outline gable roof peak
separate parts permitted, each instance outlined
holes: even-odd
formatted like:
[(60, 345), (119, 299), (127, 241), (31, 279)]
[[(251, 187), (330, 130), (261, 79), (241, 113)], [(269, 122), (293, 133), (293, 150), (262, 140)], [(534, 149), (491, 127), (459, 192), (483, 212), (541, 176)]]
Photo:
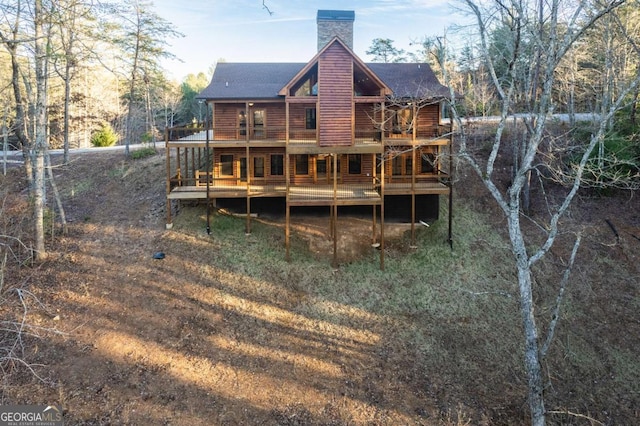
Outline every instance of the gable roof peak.
[(279, 95), (286, 96), (289, 88), (290, 88), (314, 66), (318, 63), (319, 59), (324, 53), (335, 45), (339, 46), (345, 50), (351, 58), (355, 65), (369, 76), (372, 80), (376, 82), (385, 94), (393, 93), (382, 80), (373, 72), (369, 68), (353, 51), (350, 47), (345, 44), (342, 39), (336, 36), (328, 43), (279, 91)]

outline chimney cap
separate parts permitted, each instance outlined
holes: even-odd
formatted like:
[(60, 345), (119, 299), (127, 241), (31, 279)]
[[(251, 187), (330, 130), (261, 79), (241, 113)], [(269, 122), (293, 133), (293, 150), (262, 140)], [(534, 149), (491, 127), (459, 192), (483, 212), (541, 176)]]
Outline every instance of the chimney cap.
[(335, 10), (318, 10), (317, 15), (317, 21), (323, 20), (346, 21), (355, 21), (355, 11)]

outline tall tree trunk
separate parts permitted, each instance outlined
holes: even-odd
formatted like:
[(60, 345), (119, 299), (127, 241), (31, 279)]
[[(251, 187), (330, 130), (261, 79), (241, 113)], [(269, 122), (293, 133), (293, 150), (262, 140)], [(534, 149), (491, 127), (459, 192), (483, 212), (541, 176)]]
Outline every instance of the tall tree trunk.
[(134, 98), (135, 88), (135, 71), (131, 78), (129, 94), (128, 109), (126, 120), (125, 131), (125, 156), (129, 158), (130, 152), (130, 148), (131, 138), (133, 133), (132, 129), (133, 127)]
[(47, 119), (46, 115), (47, 93), (47, 57), (46, 42), (44, 31), (44, 21), (42, 0), (35, 0), (35, 18), (34, 22), (35, 36), (36, 99), (35, 118), (35, 154), (34, 191), (35, 251), (36, 260), (40, 261), (46, 259), (47, 255), (45, 248), (44, 228), (45, 188), (45, 163), (44, 159), (47, 148)]
[(53, 174), (49, 152), (47, 150), (45, 158), (45, 165), (47, 174), (58, 210), (60, 216), (60, 220), (63, 234), (66, 235), (67, 233), (67, 227), (66, 214), (64, 208), (57, 185)]
[(7, 166), (8, 136), (9, 130), (7, 122), (8, 112), (8, 107), (6, 107), (3, 116), (3, 123), (1, 129), (2, 129), (3, 151), (3, 175), (7, 175)]
[[(635, 127), (636, 121), (637, 111), (639, 96), (640, 98), (640, 90), (636, 89), (633, 93), (633, 100), (631, 104), (630, 120), (633, 126), (634, 124)], [(636, 75), (640, 80), (640, 64), (638, 64), (636, 68)]]
[(45, 178), (44, 173), (45, 169), (44, 152), (36, 147), (33, 189), (34, 227), (35, 253), (35, 260), (40, 261), (45, 260), (47, 256), (45, 245), (44, 217), (45, 201), (45, 196), (44, 192), (45, 184)]
[(18, 61), (17, 50), (18, 45), (17, 38), (17, 29), (14, 35), (14, 41), (7, 44), (7, 49), (10, 54), (12, 70), (12, 84), (15, 101), (16, 116), (15, 133), (22, 149), (26, 177), (30, 187), (33, 188), (33, 169), (31, 153), (32, 141), (29, 136), (28, 125), (28, 108), (25, 108), (25, 99), (20, 82), (20, 66)]
[(545, 410), (543, 394), (542, 373), (539, 356), (539, 348), (537, 328), (535, 317), (532, 289), (532, 285), (531, 272), (528, 266), (518, 264), (518, 276), (522, 322), (525, 339), (525, 367), (528, 383), (528, 395), (531, 420), (532, 426), (543, 426), (545, 423)]
[(509, 232), (518, 274), (519, 298), (521, 315), (525, 346), (524, 362), (528, 383), (528, 399), (532, 426), (543, 426), (545, 422), (545, 411), (543, 394), (542, 373), (540, 362), (540, 357), (538, 337), (538, 330), (535, 317), (535, 308), (533, 295), (531, 269), (524, 239), (519, 220), (520, 216), (519, 202), (511, 206), (508, 220)]
[(138, 63), (140, 52), (140, 39), (141, 35), (140, 22), (140, 10), (137, 1), (135, 2), (136, 10), (136, 36), (134, 53), (131, 74), (131, 78), (129, 90), (129, 96), (128, 111), (126, 120), (125, 139), (125, 156), (129, 157), (130, 153), (130, 147), (133, 124), (134, 103), (137, 78), (139, 64)]
[(69, 163), (69, 151), (70, 147), (69, 138), (69, 120), (70, 122), (69, 113), (69, 108), (71, 100), (71, 66), (69, 63), (69, 55), (67, 55), (67, 61), (65, 65), (65, 72), (64, 81), (65, 85), (64, 106), (64, 133), (63, 152), (64, 150), (63, 159), (63, 163), (68, 166)]

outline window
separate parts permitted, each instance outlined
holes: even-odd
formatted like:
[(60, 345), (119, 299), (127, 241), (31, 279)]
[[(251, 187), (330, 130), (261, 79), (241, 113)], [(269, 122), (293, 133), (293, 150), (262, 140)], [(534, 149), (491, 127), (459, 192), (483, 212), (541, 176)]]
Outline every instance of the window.
[(242, 181), (246, 181), (247, 179), (247, 161), (246, 157), (242, 157), (241, 159), (240, 157), (240, 178)]
[(435, 170), (435, 158), (434, 154), (430, 153), (422, 153), (421, 156), (421, 173), (433, 173)]
[(245, 110), (238, 110), (238, 126), (240, 134), (240, 135), (245, 136), (246, 134), (247, 121), (246, 120), (246, 114)]
[(413, 160), (411, 154), (407, 154), (405, 158), (405, 173), (406, 175), (410, 175), (412, 174), (412, 170)]
[(263, 178), (264, 176), (264, 157), (254, 157), (253, 160), (253, 176), (257, 178)]
[(316, 108), (306, 108), (306, 118), (305, 120), (306, 126), (305, 128), (309, 130), (314, 129), (316, 129)]
[(319, 155), (316, 160), (316, 173), (318, 177), (326, 177), (327, 173), (327, 158), (331, 158), (330, 157), (322, 156)]
[(413, 113), (411, 109), (405, 108), (394, 112), (392, 118), (392, 124), (393, 128), (392, 130), (394, 134), (401, 134), (405, 135), (413, 132), (412, 131)]
[(280, 176), (284, 175), (284, 155), (280, 154), (272, 154), (270, 157), (270, 174), (274, 176)]
[(402, 164), (403, 160), (402, 156), (399, 155), (392, 158), (392, 175), (402, 175)]
[(362, 158), (361, 154), (352, 154), (348, 155), (348, 173), (351, 174), (361, 174), (362, 168)]
[(305, 155), (297, 154), (299, 155), (295, 155), (295, 174), (298, 175), (308, 175), (309, 173), (309, 159), (308, 155), (304, 154)]
[(220, 175), (223, 176), (233, 176), (234, 172), (233, 167), (233, 163), (234, 157), (231, 153), (231, 155), (227, 154), (228, 155), (221, 155), (220, 158)]
[(292, 90), (292, 95), (297, 96), (317, 96), (318, 92), (318, 85), (317, 68), (316, 64), (309, 73), (305, 76), (299, 85), (295, 86)]
[(253, 138), (265, 138), (265, 121), (266, 111), (263, 109), (253, 110)]

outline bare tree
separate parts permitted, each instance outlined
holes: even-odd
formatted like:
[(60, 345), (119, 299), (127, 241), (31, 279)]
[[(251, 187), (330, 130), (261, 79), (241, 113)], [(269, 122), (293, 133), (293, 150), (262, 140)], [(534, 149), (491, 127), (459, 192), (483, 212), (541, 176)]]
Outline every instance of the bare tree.
[[(574, 169), (571, 181), (564, 196), (556, 203), (549, 202), (548, 214), (538, 229), (544, 233), (542, 240), (534, 238), (523, 224), (523, 192), (530, 173), (544, 166), (540, 150), (545, 140), (548, 120), (554, 109), (553, 95), (557, 85), (557, 72), (562, 61), (576, 42), (584, 38), (587, 30), (624, 3), (624, 0), (588, 1), (571, 1), (549, 0), (545, 2), (516, 0), (482, 2), (471, 0), (463, 0), (464, 4), (474, 18), (480, 43), (482, 56), (499, 99), (501, 110), (500, 119), (490, 152), (486, 158), (473, 151), (473, 147), (467, 144), (466, 135), (455, 106), (451, 109), (461, 131), (459, 154), (483, 182), (505, 216), (517, 277), (519, 293), (519, 303), (524, 341), (524, 361), (528, 384), (528, 398), (532, 426), (542, 426), (546, 421), (543, 377), (541, 363), (547, 352), (555, 330), (564, 291), (572, 261), (561, 283), (556, 308), (545, 336), (538, 323), (534, 301), (533, 268), (551, 249), (560, 231), (560, 220), (567, 211), (580, 186), (583, 173), (591, 152), (604, 137), (609, 121), (636, 89), (640, 82), (638, 77), (621, 82), (610, 96), (610, 102)], [(504, 134), (509, 115), (515, 112), (522, 87), (528, 88), (526, 130), (521, 141), (519, 161), (510, 186), (505, 189), (501, 187), (497, 173), (500, 157), (498, 152), (505, 147)], [(508, 28), (510, 48), (503, 58), (507, 71), (499, 77), (496, 71), (495, 57), (489, 50), (491, 32), (497, 25)], [(518, 64), (530, 58), (530, 54), (523, 49), (520, 40), (530, 40), (536, 53), (533, 71), (526, 74), (528, 79), (523, 86)], [(575, 241), (571, 259), (575, 259), (580, 240), (579, 236)], [(455, 104), (454, 93), (451, 89), (452, 104)]]
[[(123, 52), (129, 68), (128, 91), (127, 99), (128, 109), (125, 130), (125, 155), (129, 156), (129, 145), (134, 139), (134, 122), (136, 106), (142, 100), (148, 99), (148, 88), (149, 76), (154, 74), (159, 67), (158, 63), (159, 59), (174, 56), (164, 48), (166, 38), (183, 36), (178, 32), (173, 30), (171, 24), (153, 12), (152, 3), (146, 0), (127, 0), (125, 9), (119, 12), (123, 22), (120, 29), (120, 35), (116, 37), (115, 42)], [(149, 117), (148, 102), (143, 102), (145, 111), (144, 118)]]
[(54, 68), (59, 77), (64, 81), (63, 144), (64, 152), (64, 164), (69, 164), (69, 156), (70, 110), (72, 93), (71, 88), (72, 81), (75, 77), (81, 60), (87, 56), (86, 52), (91, 52), (85, 48), (83, 37), (87, 38), (91, 31), (89, 25), (93, 19), (91, 12), (91, 7), (82, 0), (59, 0), (56, 8), (52, 17), (52, 21), (57, 33), (56, 40), (59, 44), (60, 53), (54, 54), (53, 59)]
[(2, 19), (4, 25), (0, 29), (0, 40), (10, 56), (11, 66), (11, 83), (15, 104), (15, 121), (14, 132), (22, 150), (27, 180), (31, 183), (33, 179), (33, 173), (31, 151), (33, 143), (33, 132), (30, 123), (30, 102), (26, 92), (30, 86), (28, 81), (24, 80), (26, 73), (22, 73), (21, 54), (25, 44), (33, 40), (32, 36), (25, 34), (21, 28), (25, 25), (23, 21), (28, 13), (27, 4), (20, 0), (0, 4), (0, 10), (3, 14)]
[(43, 260), (47, 257), (44, 240), (44, 227), (45, 191), (45, 156), (48, 148), (47, 129), (47, 116), (46, 112), (47, 106), (48, 60), (48, 37), (46, 28), (47, 22), (42, 0), (35, 0), (34, 17), (34, 35), (35, 55), (34, 60), (36, 72), (36, 84), (35, 133), (34, 156), (35, 160), (34, 175), (34, 188), (33, 192), (34, 198), (35, 242), (36, 260)]
[(162, 106), (162, 116), (164, 120), (164, 128), (175, 127), (175, 118), (179, 108), (182, 96), (179, 86), (173, 82), (167, 82), (161, 89), (160, 94)]

